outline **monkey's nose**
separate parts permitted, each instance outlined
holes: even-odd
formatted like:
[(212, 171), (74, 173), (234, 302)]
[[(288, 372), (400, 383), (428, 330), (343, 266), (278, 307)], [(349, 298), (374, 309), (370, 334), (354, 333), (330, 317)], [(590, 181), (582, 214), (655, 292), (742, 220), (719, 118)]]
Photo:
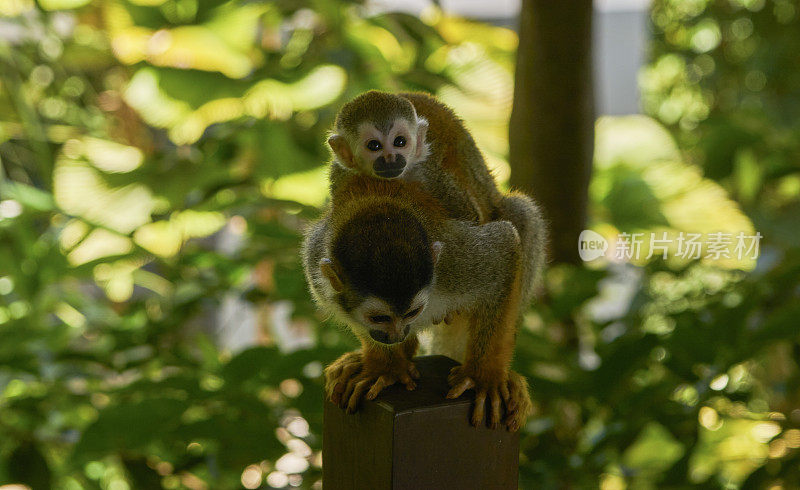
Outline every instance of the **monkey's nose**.
[(406, 326), (401, 332), (394, 331), (391, 333), (378, 329), (371, 329), (369, 332), (370, 335), (375, 341), (386, 344), (392, 344), (396, 343), (401, 342), (406, 338), (410, 330), (410, 326)]
[(387, 344), (394, 343), (390, 341), (388, 333), (384, 331), (376, 329), (371, 329), (369, 332), (370, 336), (375, 340), (382, 343)]
[(400, 154), (385, 154), (387, 155), (382, 155), (376, 159), (373, 165), (373, 169), (378, 177), (387, 178), (393, 178), (399, 176), (403, 171), (406, 165), (405, 158)]

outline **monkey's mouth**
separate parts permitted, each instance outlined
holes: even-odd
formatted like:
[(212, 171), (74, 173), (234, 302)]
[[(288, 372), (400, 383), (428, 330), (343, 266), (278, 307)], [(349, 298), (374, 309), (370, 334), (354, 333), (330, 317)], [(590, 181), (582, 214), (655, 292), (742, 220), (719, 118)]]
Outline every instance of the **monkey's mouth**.
[(383, 178), (394, 178), (399, 176), (404, 170), (405, 166), (401, 166), (403, 167), (393, 168), (387, 169), (375, 170), (376, 176)]
[(388, 161), (382, 156), (378, 157), (373, 164), (373, 170), (378, 177), (390, 179), (397, 177), (402, 173), (406, 165), (406, 161), (403, 155), (397, 154), (392, 161)]
[(369, 334), (373, 340), (385, 344), (393, 344), (401, 342), (406, 338), (410, 330), (410, 326), (406, 326), (401, 333), (399, 333), (392, 335), (384, 331), (375, 329), (370, 329)]

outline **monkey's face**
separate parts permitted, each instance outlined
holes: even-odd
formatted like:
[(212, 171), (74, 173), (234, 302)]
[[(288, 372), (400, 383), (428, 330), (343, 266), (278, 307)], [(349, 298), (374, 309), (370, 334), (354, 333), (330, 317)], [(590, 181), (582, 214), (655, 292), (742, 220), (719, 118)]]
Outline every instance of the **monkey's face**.
[(397, 118), (388, 124), (377, 126), (371, 122), (364, 122), (359, 126), (353, 153), (362, 172), (375, 177), (389, 179), (399, 177), (409, 165), (418, 162), (421, 156), (421, 147), (424, 147), (424, 131), (427, 127), (427, 122), (420, 123), (411, 121), (404, 118)]
[(413, 212), (392, 202), (370, 201), (372, 204), (355, 213), (339, 226), (335, 236), (331, 237), (329, 256), (320, 259), (319, 265), (323, 287), (329, 288), (325, 294), (341, 317), (358, 333), (363, 333), (378, 342), (389, 344), (402, 341), (429, 316), (425, 314), (434, 278), (434, 269), (443, 247), (440, 241), (431, 242), (424, 226)]
[(415, 321), (420, 318), (427, 305), (428, 291), (426, 287), (414, 297), (409, 306), (399, 310), (380, 298), (373, 296), (368, 297), (350, 313), (351, 318), (364, 328), (372, 339), (383, 344), (391, 344), (402, 342), (411, 333), (416, 331), (420, 326)]

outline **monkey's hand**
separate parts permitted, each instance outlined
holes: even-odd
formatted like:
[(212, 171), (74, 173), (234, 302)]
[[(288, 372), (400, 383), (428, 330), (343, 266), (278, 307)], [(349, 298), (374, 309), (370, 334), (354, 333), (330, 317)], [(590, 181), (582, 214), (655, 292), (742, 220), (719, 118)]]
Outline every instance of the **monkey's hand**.
[(340, 405), (341, 398), (348, 381), (361, 371), (363, 364), (363, 358), (361, 350), (346, 353), (340, 357), (324, 370), (325, 382), (324, 388), (326, 396), (335, 404)]
[(475, 401), (471, 421), (472, 425), (476, 427), (483, 423), (486, 406), (489, 405), (488, 426), (494, 429), (500, 426), (503, 415), (501, 405), (505, 405), (506, 418), (503, 422), (510, 431), (517, 431), (531, 411), (531, 404), (525, 379), (516, 373), (502, 369), (492, 370), (478, 368), (473, 364), (469, 364), (453, 367), (447, 380), (451, 388), (446, 398), (457, 398), (469, 389), (475, 389)]
[(364, 356), (361, 351), (355, 351), (343, 355), (325, 370), (326, 381), (325, 386), (326, 392), (332, 402), (350, 413), (355, 412), (362, 398), (366, 394), (367, 399), (372, 400), (385, 388), (394, 384), (400, 382), (410, 391), (416, 388), (415, 379), (419, 379), (420, 375), (413, 363), (409, 359), (395, 358), (387, 363), (385, 358), (374, 360), (369, 356)]

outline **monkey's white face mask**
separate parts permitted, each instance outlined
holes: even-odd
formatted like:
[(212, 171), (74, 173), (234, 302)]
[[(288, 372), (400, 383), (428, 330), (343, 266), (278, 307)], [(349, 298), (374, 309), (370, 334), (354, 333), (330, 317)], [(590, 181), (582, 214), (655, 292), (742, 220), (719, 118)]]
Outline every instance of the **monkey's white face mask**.
[[(436, 307), (439, 301), (432, 301), (435, 280), (417, 291), (408, 299), (401, 299), (401, 307), (396, 301), (371, 294), (362, 294), (351, 288), (347, 287), (335, 270), (332, 260), (325, 258), (320, 260), (320, 271), (324, 291), (322, 295), (331, 311), (340, 319), (346, 323), (357, 333), (363, 333), (377, 342), (388, 344), (402, 342), (410, 335), (430, 326), (434, 316), (441, 314)], [(437, 241), (430, 246), (434, 266), (439, 259), (443, 247), (442, 243)]]
[(328, 141), (340, 163), (356, 170), (363, 174), (386, 179), (401, 177), (405, 171), (416, 163), (427, 158), (429, 151), (426, 141), (428, 122), (423, 118), (419, 118), (415, 121), (410, 121), (404, 118), (399, 118), (380, 128), (371, 122), (363, 122), (358, 128), (354, 141), (349, 142), (341, 135), (332, 135)]
[(399, 313), (386, 302), (374, 296), (367, 297), (360, 305), (350, 312), (350, 317), (366, 329), (366, 333), (375, 341), (385, 344), (391, 344), (401, 342), (412, 333), (420, 329), (423, 325), (418, 320), (424, 316), (422, 311), (426, 310), (430, 288), (423, 288), (412, 300), (407, 309)]

